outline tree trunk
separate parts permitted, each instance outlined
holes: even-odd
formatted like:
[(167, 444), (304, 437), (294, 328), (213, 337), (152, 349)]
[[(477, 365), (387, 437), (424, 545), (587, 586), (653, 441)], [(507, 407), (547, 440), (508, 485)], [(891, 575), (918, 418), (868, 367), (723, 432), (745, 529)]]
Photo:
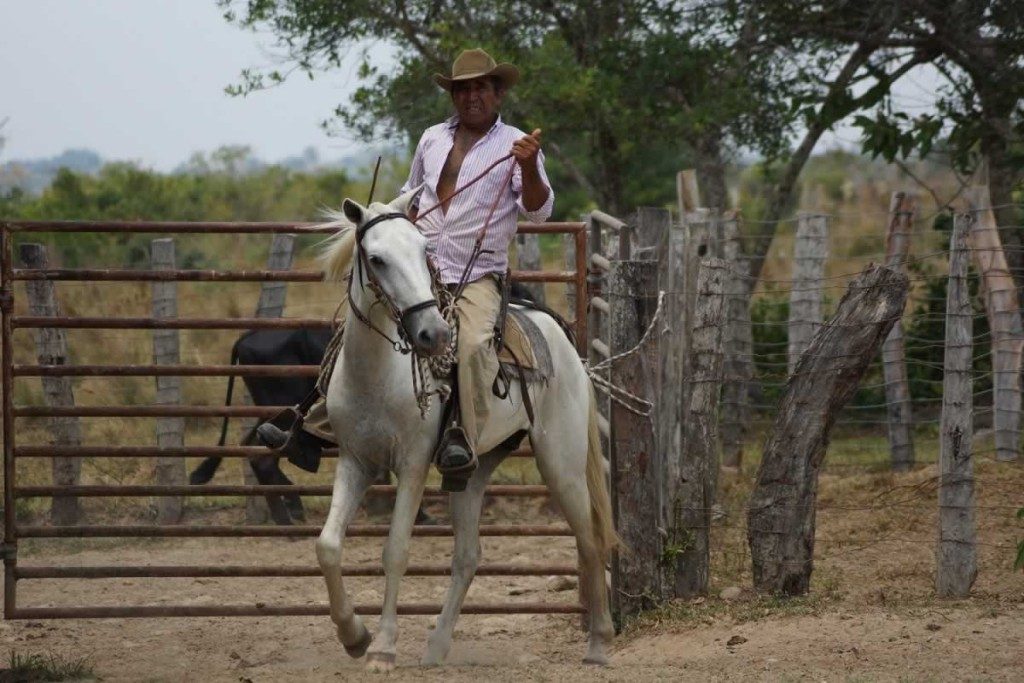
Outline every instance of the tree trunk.
[(1024, 288), (1024, 228), (1013, 199), (1012, 191), (1021, 177), (1020, 163), (1011, 156), (1009, 148), (1014, 135), (1010, 115), (1017, 103), (1013, 100), (1007, 101), (1001, 83), (997, 81), (998, 90), (994, 93), (982, 84), (978, 84), (979, 96), (983, 111), (983, 120), (987, 129), (981, 137), (980, 148), (988, 173), (987, 183), (989, 187), (992, 208), (1001, 241), (1005, 250), (1006, 260), (1016, 288), (1019, 301)]
[(726, 179), (726, 165), (722, 155), (722, 130), (714, 126), (711, 131), (699, 138), (697, 148), (697, 171), (702, 191), (703, 206), (710, 208), (718, 212), (723, 212), (728, 208), (729, 200)]
[(909, 284), (906, 276), (883, 267), (870, 267), (851, 283), (832, 320), (820, 329), (790, 377), (774, 423), (767, 439), (756, 485), (750, 500), (748, 514), (748, 539), (751, 551), (755, 587), (761, 591), (789, 595), (804, 594), (808, 589), (812, 570), (815, 530), (815, 508), (818, 474), (826, 453), (831, 429), (840, 410), (854, 394), (863, 374), (905, 305)]

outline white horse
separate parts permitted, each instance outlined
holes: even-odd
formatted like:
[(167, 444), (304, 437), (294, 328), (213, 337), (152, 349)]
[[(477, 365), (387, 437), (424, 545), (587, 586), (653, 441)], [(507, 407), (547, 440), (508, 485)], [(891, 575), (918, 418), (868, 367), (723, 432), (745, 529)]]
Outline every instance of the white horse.
[[(441, 405), (436, 395), (423, 418), (415, 400), (409, 356), (399, 353), (383, 334), (397, 340), (402, 335), (422, 356), (442, 353), (449, 341), (450, 330), (434, 302), (426, 256), (427, 240), (404, 215), (419, 190), (401, 196), (388, 205), (374, 203), (367, 207), (345, 200), (337, 225), (345, 227), (329, 241), (323, 255), (327, 273), (338, 279), (352, 262), (356, 272), (351, 285), (351, 304), (369, 318), (374, 330), (351, 311), (346, 322), (344, 343), (329, 383), (327, 409), (334, 432), (342, 435), (329, 514), (315, 547), (329, 595), (331, 617), (347, 653), (357, 658), (367, 653), (367, 667), (377, 671), (393, 669), (396, 658), (398, 590), (408, 564), (410, 537), (441, 425)], [(522, 387), (513, 381), (511, 401), (494, 399), (488, 423), (480, 430), (479, 463), (464, 492), (451, 494), (450, 507), (454, 536), (451, 584), (422, 663), (440, 665), (448, 654), (457, 617), (479, 562), (479, 519), (486, 482), (508, 452), (496, 448), (517, 430), (527, 429), (539, 471), (575, 534), (585, 603), (589, 616), (589, 643), (584, 663), (606, 664), (606, 649), (613, 637), (604, 569), (606, 557), (616, 542), (597, 429), (596, 404), (591, 384), (573, 345), (551, 316), (530, 312), (551, 350), (554, 374), (546, 385), (531, 386), (536, 422), (531, 426), (522, 411)], [(387, 469), (397, 475), (397, 495), (383, 557), (385, 588), (379, 631), (372, 638), (345, 591), (341, 569), (343, 536), (375, 474)], [(375, 281), (379, 295), (365, 283)]]

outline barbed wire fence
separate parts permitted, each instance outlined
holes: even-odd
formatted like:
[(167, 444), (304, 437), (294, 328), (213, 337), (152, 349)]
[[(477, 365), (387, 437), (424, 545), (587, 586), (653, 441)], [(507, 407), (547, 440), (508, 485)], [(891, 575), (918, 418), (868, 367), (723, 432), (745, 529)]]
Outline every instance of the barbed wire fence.
[[(1012, 543), (979, 542), (976, 533), (973, 462), (1005, 462), (1019, 459), (1021, 430), (1021, 294), (1011, 277), (995, 220), (986, 188), (971, 189), (964, 209), (922, 216), (912, 195), (894, 192), (889, 210), (876, 213), (877, 233), (850, 228), (841, 214), (805, 210), (780, 223), (773, 237), (753, 237), (738, 212), (716, 212), (693, 206), (694, 182), (681, 176), (680, 211), (645, 209), (618, 225), (591, 219), (608, 229), (591, 231), (591, 264), (599, 283), (624, 260), (658, 260), (660, 290), (687, 300), (673, 308), (660, 338), (661, 365), (648, 379), (646, 396), (655, 402), (653, 431), (658, 435), (653, 464), (663, 474), (656, 497), (663, 508), (657, 527), (630, 530), (635, 536), (661, 535), (663, 555), (677, 554), (687, 560), (657, 577), (639, 576), (628, 587), (630, 594), (687, 597), (707, 591), (710, 553), (712, 527), (746, 533), (753, 549), (757, 535), (774, 539), (776, 575), (809, 577), (814, 557), (786, 552), (784, 539), (804, 536), (804, 547), (909, 543), (936, 546), (938, 593), (965, 596), (977, 573), (977, 547), (995, 546), (1011, 557)], [(802, 478), (816, 481), (819, 467), (838, 472), (903, 472), (938, 463), (938, 471), (910, 496), (885, 493), (870, 504), (858, 505), (779, 492), (770, 497), (771, 518), (756, 508), (757, 489), (748, 501), (716, 496), (719, 466), (751, 476), (758, 469), (779, 423), (779, 406), (802, 375), (823, 371), (850, 372), (853, 361), (811, 341), (843, 304), (843, 294), (863, 288), (862, 271), (872, 263), (904, 275), (907, 284), (906, 305), (886, 320), (887, 332), (826, 429), (827, 453), (790, 468)], [(814, 538), (813, 510), (936, 510), (935, 502), (921, 495), (938, 491), (939, 534), (858, 535), (850, 538)], [(593, 322), (592, 361), (622, 352), (614, 331)], [(719, 294), (692, 285), (696, 272), (725, 269)], [(616, 305), (623, 305), (623, 292), (605, 291), (590, 303), (614, 321)], [(751, 276), (751, 255), (756, 239), (773, 239), (761, 274)], [(716, 405), (694, 409), (695, 384), (713, 383)], [(679, 490), (680, 468), (699, 481), (681, 498), (667, 504)], [(987, 505), (986, 513), (1012, 516), (1014, 505)], [(831, 406), (809, 403), (799, 408), (812, 418)], [(694, 432), (716, 443), (709, 449), (698, 448), (688, 434)], [(605, 403), (615, 448), (616, 405)], [(714, 426), (685, 424), (709, 412), (716, 418)], [(720, 343), (714, 350), (695, 347), (697, 335)], [(612, 462), (613, 477), (624, 475), (621, 452)], [(742, 562), (754, 562), (756, 584), (759, 560), (744, 549)], [(672, 278), (673, 260), (682, 264), (683, 280)], [(681, 396), (670, 387), (674, 371), (681, 380)], [(709, 306), (723, 309), (717, 318), (698, 311)], [(666, 371), (665, 356), (674, 357), (679, 369)], [(645, 504), (619, 498), (618, 508)], [(686, 573), (699, 575), (696, 583), (679, 578)], [(694, 467), (692, 459), (708, 457), (711, 461)], [(987, 488), (999, 485), (999, 478), (984, 482)], [(613, 369), (605, 381), (619, 381)], [(953, 261), (962, 272), (950, 275)]]

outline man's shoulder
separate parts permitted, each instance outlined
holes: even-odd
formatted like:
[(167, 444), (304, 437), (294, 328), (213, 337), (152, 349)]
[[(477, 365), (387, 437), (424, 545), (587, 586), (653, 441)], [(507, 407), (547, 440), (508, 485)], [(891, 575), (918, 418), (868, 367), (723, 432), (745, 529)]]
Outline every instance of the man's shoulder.
[(502, 121), (498, 125), (498, 133), (503, 137), (507, 137), (514, 141), (523, 137), (527, 134), (517, 127)]
[(422, 146), (424, 144), (439, 139), (446, 126), (444, 122), (431, 126), (425, 129), (421, 136), (418, 144)]

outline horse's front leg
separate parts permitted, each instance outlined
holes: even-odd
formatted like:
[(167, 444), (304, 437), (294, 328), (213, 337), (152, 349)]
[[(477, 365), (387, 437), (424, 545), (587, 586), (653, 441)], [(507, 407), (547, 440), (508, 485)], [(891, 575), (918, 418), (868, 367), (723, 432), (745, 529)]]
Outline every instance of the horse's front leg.
[(330, 510), (316, 545), (316, 553), (328, 590), (331, 617), (337, 628), (337, 636), (350, 656), (358, 658), (365, 652), (372, 638), (359, 616), (355, 614), (354, 608), (344, 587), (341, 568), (343, 542), (347, 528), (357, 511), (371, 478), (359, 461), (352, 456), (340, 455), (337, 462)]
[(477, 570), (480, 558), (479, 523), (483, 499), (486, 486), (494, 470), (504, 458), (501, 454), (491, 454), (480, 459), (479, 466), (468, 481), (466, 490), (451, 494), (449, 504), (454, 536), (454, 550), (452, 558), (451, 581), (440, 616), (428, 640), (428, 647), (422, 661), (423, 665), (438, 665), (443, 663), (450, 649), (454, 630), (464, 600)]
[(429, 465), (428, 459), (424, 458), (422, 463), (404, 462), (397, 474), (397, 493), (388, 538), (383, 551), (383, 564), (385, 575), (385, 589), (379, 631), (373, 640), (367, 655), (367, 667), (374, 671), (389, 671), (394, 668), (396, 660), (397, 625), (397, 606), (399, 586), (407, 567), (412, 530), (422, 496)]

